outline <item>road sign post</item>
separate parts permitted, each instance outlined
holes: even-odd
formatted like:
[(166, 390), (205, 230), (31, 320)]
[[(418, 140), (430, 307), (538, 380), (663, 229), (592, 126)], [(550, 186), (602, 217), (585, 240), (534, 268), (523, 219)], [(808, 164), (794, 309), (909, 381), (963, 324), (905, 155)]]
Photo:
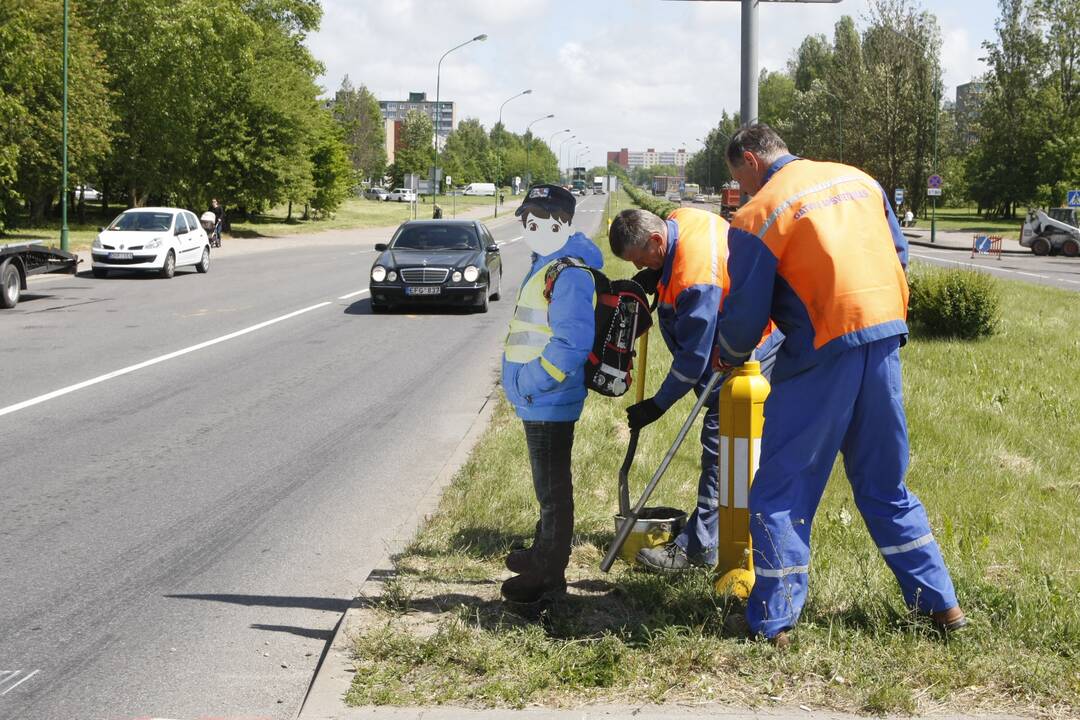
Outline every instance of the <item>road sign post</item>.
[[(943, 183), (943, 179), (941, 175), (935, 173), (929, 176), (927, 194), (932, 197), (931, 241), (931, 243), (936, 242), (936, 203), (937, 197), (941, 195), (941, 190)], [(935, 140), (935, 148), (936, 146), (936, 138)]]
[(903, 204), (905, 196), (905, 190), (902, 188), (896, 188), (894, 191), (894, 198), (895, 204), (898, 208)]

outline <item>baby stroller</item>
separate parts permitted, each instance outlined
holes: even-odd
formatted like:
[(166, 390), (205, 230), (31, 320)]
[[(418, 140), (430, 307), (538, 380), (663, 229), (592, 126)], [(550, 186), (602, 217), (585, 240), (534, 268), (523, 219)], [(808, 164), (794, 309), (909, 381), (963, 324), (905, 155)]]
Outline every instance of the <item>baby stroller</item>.
[(207, 234), (211, 247), (221, 247), (221, 223), (213, 212), (208, 210), (200, 216), (200, 223)]

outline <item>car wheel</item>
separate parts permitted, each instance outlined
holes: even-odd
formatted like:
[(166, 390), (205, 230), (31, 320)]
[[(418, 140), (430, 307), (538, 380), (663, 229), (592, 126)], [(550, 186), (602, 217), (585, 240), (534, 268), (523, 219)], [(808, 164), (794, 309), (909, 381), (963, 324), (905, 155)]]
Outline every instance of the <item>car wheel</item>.
[(1080, 253), (1080, 242), (1074, 239), (1067, 239), (1062, 246), (1062, 253), (1067, 257), (1077, 257)]
[(204, 247), (200, 262), (195, 266), (198, 273), (207, 273), (210, 266), (210, 254), (209, 247)]
[(1033, 253), (1038, 256), (1047, 256), (1051, 253), (1052, 247), (1050, 242), (1045, 236), (1037, 236), (1032, 242), (1031, 248)]
[(20, 298), (21, 290), (21, 280), (19, 271), (12, 261), (7, 261), (0, 268), (0, 307), (7, 308), (14, 308)]
[(92, 272), (93, 276), (100, 279), (107, 278), (109, 274), (109, 270), (106, 268), (93, 267)]
[(175, 256), (173, 251), (169, 250), (162, 267), (159, 272), (160, 277), (167, 279), (174, 277), (176, 267), (175, 260)]
[(501, 286), (502, 272), (500, 267), (496, 280), (494, 292), (490, 296), (491, 301), (497, 301), (501, 299)]
[(482, 314), (488, 312), (489, 308), (489, 294), (487, 288), (477, 295), (477, 304), (475, 307), (475, 312)]

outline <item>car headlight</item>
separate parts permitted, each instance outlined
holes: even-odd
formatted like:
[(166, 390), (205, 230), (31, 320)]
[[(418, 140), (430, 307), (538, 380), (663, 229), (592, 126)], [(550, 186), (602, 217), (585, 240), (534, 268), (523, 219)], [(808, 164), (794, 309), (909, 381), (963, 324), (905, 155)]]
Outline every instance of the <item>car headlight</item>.
[(100, 236), (96, 236), (92, 244), (92, 249), (102, 249), (103, 245)]
[(161, 247), (163, 241), (161, 237), (153, 239), (144, 245), (144, 249), (155, 249)]
[(381, 266), (375, 266), (372, 271), (371, 278), (376, 282), (382, 282), (386, 279), (387, 273), (386, 269)]
[(462, 273), (459, 271), (454, 271), (452, 278), (453, 282), (460, 282), (462, 279)]
[(387, 277), (389, 282), (395, 282), (397, 279), (397, 274), (396, 272), (391, 270), (388, 275)]
[(479, 276), (479, 269), (474, 266), (469, 266), (465, 268), (463, 275), (466, 282), (475, 282)]

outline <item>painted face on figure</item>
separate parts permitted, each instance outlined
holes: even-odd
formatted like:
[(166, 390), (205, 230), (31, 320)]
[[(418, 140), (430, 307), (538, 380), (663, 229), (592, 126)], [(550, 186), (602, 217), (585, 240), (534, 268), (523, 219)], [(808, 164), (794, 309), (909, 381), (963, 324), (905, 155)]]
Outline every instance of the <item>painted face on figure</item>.
[(524, 242), (536, 255), (545, 256), (551, 255), (564, 246), (572, 232), (572, 219), (563, 220), (553, 215), (549, 217), (542, 217), (546, 213), (527, 211), (522, 216)]

